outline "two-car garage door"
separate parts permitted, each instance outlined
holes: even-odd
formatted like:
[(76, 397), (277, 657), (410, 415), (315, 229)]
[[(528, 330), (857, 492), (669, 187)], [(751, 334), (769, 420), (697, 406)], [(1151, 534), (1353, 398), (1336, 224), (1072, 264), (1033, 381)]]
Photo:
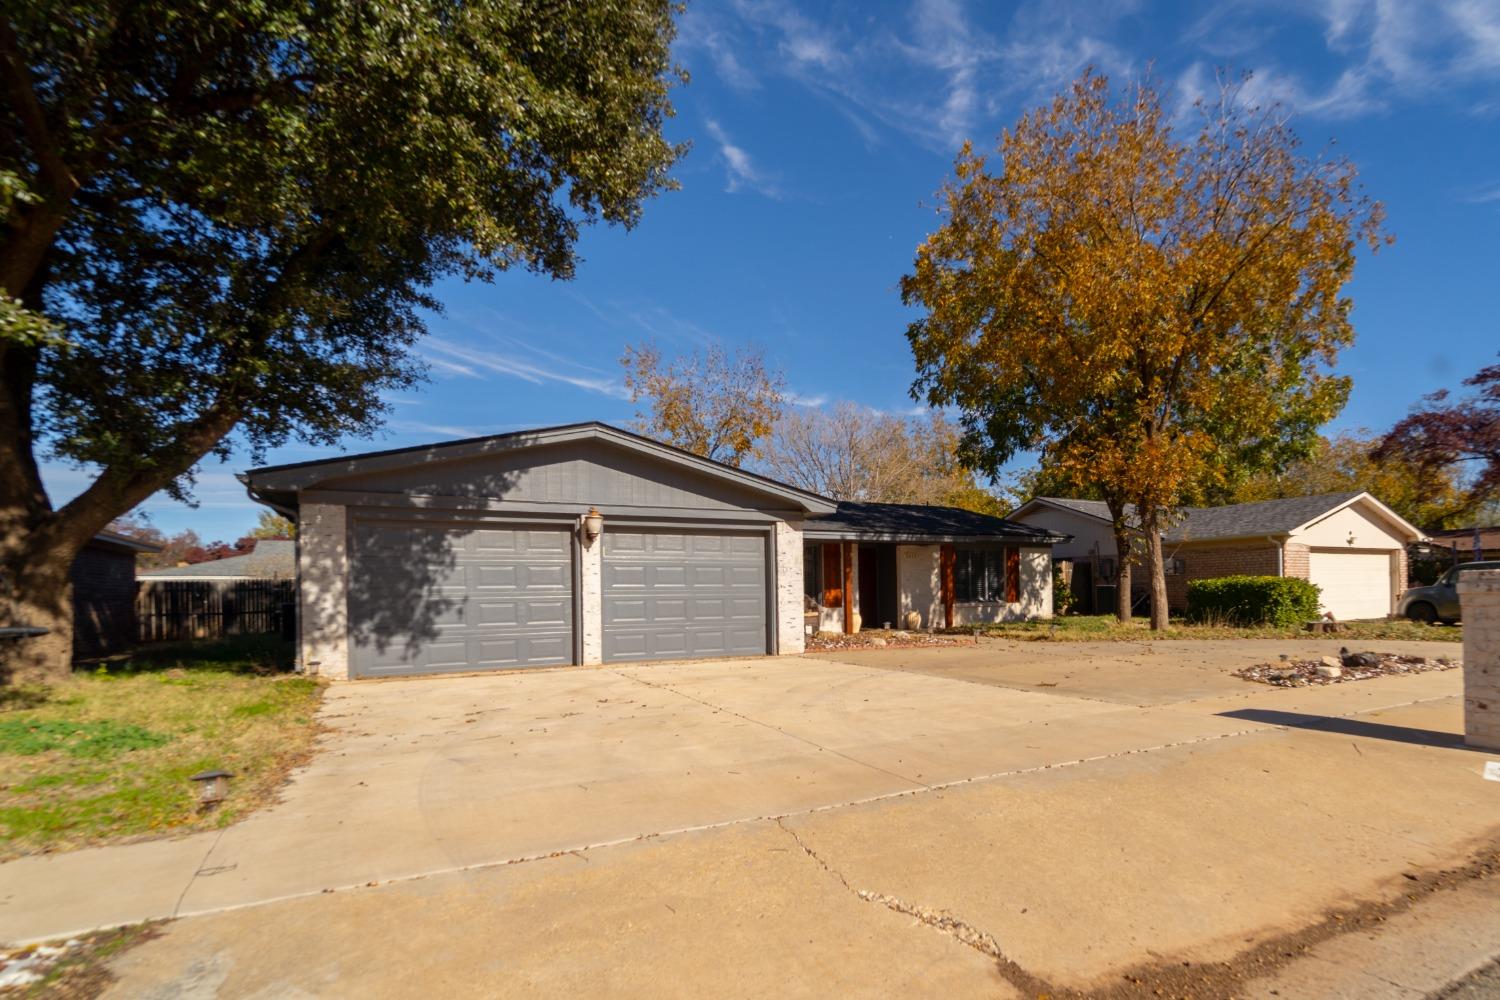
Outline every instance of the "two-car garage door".
[[(571, 526), (436, 525), (357, 519), (350, 534), (349, 615), (351, 671), (356, 676), (391, 676), (575, 663), (577, 621)], [(755, 655), (767, 653), (766, 536), (752, 532), (613, 529), (604, 533), (602, 579), (603, 652), (605, 662), (662, 658)]]

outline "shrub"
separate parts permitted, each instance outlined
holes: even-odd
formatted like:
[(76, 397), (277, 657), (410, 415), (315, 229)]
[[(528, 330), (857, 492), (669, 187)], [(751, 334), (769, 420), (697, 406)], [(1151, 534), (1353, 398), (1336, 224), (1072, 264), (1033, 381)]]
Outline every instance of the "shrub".
[(1320, 588), (1306, 580), (1286, 577), (1240, 575), (1188, 581), (1188, 617), (1196, 621), (1212, 620), (1238, 625), (1261, 625), (1292, 626), (1319, 617)]
[(1061, 614), (1077, 604), (1077, 598), (1064, 578), (1063, 566), (1059, 563), (1054, 563), (1053, 592), (1053, 603), (1054, 613)]

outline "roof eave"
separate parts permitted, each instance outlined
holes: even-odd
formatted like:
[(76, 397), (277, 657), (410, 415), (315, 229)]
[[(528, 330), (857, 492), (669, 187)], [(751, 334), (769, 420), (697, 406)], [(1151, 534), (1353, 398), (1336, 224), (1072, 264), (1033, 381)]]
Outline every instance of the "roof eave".
[(240, 476), (252, 498), (273, 507), (291, 497), (295, 509), (295, 494), (321, 481), (396, 467), (416, 461), (454, 461), (494, 452), (591, 439), (599, 439), (766, 494), (791, 501), (797, 510), (809, 515), (831, 514), (836, 508), (836, 503), (816, 494), (675, 448), (597, 421), (385, 451), (359, 456), (253, 469)]

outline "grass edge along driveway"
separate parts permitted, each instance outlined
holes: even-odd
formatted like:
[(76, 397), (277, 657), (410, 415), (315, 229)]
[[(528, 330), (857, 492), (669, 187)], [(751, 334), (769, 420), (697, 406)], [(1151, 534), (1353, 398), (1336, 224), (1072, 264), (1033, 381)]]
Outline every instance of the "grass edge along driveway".
[[(215, 641), (143, 647), (130, 656), (78, 671), (66, 683), (0, 691), (0, 859), (226, 826), (275, 798), (290, 771), (307, 759), (318, 730), (315, 717), (323, 688), (318, 682), (288, 673), (289, 645), (274, 637), (254, 636)], [(199, 811), (191, 775), (211, 768), (234, 772), (227, 800), (211, 812)]]

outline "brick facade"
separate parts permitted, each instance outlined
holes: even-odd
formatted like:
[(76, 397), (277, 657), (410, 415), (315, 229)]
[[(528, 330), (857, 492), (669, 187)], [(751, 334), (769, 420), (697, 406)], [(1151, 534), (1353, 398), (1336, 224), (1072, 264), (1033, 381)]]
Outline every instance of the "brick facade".
[(1465, 740), (1468, 745), (1487, 750), (1500, 751), (1500, 570), (1462, 573), (1458, 585), (1464, 626), (1463, 653)]
[(74, 618), (73, 623), (74, 658), (84, 658), (101, 656), (127, 649), (137, 641), (137, 627), (135, 609), (135, 553), (130, 551), (122, 551), (91, 545), (84, 548), (75, 559), (69, 572), (73, 591)]
[[(1185, 610), (1187, 601), (1187, 584), (1189, 580), (1237, 575), (1278, 576), (1278, 548), (1267, 543), (1258, 546), (1240, 547), (1196, 547), (1180, 546), (1174, 550), (1169, 547), (1164, 555), (1167, 560), (1177, 559), (1182, 561), (1182, 573), (1167, 575), (1168, 606), (1174, 610)], [(1149, 586), (1149, 575), (1138, 570), (1134, 575)], [(1306, 547), (1301, 547), (1303, 552), (1302, 575), (1306, 575)]]
[(1289, 542), (1284, 546), (1283, 567), (1283, 576), (1305, 579), (1310, 579), (1310, 550), (1308, 546)]

